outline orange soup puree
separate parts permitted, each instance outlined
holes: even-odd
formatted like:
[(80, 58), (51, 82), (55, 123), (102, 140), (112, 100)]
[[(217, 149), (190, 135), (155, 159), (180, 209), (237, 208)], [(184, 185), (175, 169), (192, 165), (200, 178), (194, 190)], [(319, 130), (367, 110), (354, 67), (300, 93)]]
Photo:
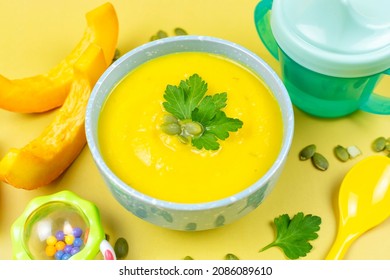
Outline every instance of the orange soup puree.
[[(241, 191), (254, 183), (267, 172), (277, 157), (282, 145), (283, 127), (281, 112), (276, 100), (262, 80), (244, 67), (223, 57), (199, 52), (186, 52), (166, 55), (156, 58), (138, 67), (127, 75), (114, 89), (106, 101), (100, 117), (98, 129), (101, 153), (112, 171), (123, 181), (137, 190), (152, 197), (163, 200), (182, 203), (207, 202), (225, 198)], [(160, 126), (166, 113), (162, 105), (164, 92), (167, 85), (178, 85), (181, 80), (185, 80), (196, 72), (208, 85), (207, 95), (211, 95), (223, 92), (227, 92), (227, 106), (223, 109), (228, 117), (241, 119), (243, 126), (236, 132), (231, 132), (229, 137), (224, 141), (219, 140), (220, 149), (216, 151), (198, 150), (190, 144), (184, 144), (175, 136), (168, 135), (161, 131)]]

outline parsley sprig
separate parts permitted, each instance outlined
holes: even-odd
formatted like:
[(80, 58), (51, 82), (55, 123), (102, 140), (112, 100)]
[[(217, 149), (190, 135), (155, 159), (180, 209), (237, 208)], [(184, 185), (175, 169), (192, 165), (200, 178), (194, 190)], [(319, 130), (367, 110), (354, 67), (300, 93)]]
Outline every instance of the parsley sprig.
[(212, 95), (206, 95), (207, 89), (207, 84), (198, 74), (194, 74), (186, 80), (181, 80), (178, 86), (172, 85), (168, 85), (165, 90), (163, 106), (170, 115), (165, 118), (162, 127), (163, 131), (171, 135), (176, 135), (184, 143), (191, 141), (192, 145), (199, 149), (214, 150), (218, 150), (220, 146), (217, 140), (226, 140), (229, 136), (229, 132), (235, 132), (242, 127), (243, 123), (240, 119), (227, 117), (225, 113), (222, 109), (226, 107), (227, 103), (227, 92), (219, 93)]
[(274, 219), (274, 223), (276, 227), (277, 234), (276, 235), (276, 239), (268, 245), (261, 249), (259, 252), (261, 252), (272, 247), (276, 246), (281, 248), (289, 259), (297, 259), (305, 256), (312, 250), (312, 246), (309, 241), (317, 239), (318, 237), (317, 231), (320, 231), (321, 218), (310, 214), (305, 216), (302, 212), (298, 212), (292, 219), (286, 214), (280, 216)]

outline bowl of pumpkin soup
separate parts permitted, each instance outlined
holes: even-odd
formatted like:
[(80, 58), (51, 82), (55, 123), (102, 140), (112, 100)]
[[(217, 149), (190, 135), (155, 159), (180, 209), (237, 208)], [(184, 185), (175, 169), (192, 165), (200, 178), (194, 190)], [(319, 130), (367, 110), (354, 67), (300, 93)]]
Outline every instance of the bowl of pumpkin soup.
[(97, 167), (114, 198), (132, 214), (155, 225), (176, 230), (191, 231), (212, 229), (231, 223), (259, 207), (275, 186), (284, 166), (292, 141), (294, 126), (293, 110), (287, 91), (278, 76), (259, 56), (245, 48), (232, 42), (217, 38), (204, 36), (178, 36), (153, 41), (140, 46), (125, 54), (112, 64), (100, 78), (92, 91), (86, 114), (86, 134), (89, 148)]

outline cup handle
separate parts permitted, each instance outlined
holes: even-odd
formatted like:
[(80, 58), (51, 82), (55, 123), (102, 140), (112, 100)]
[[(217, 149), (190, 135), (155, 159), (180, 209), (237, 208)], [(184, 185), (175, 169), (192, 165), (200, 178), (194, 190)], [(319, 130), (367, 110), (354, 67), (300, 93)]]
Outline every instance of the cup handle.
[[(366, 103), (361, 106), (360, 109), (367, 112), (377, 114), (381, 114), (386, 115), (390, 114), (390, 97), (387, 97), (383, 96), (373, 93), (369, 98)], [(383, 72), (384, 75), (390, 75), (390, 68)]]
[(278, 46), (276, 42), (271, 29), (270, 20), (270, 15), (272, 7), (273, 0), (261, 0), (257, 5), (255, 9), (254, 17), (255, 21), (255, 26), (261, 40), (267, 49), (272, 55), (275, 59), (279, 60), (278, 53)]

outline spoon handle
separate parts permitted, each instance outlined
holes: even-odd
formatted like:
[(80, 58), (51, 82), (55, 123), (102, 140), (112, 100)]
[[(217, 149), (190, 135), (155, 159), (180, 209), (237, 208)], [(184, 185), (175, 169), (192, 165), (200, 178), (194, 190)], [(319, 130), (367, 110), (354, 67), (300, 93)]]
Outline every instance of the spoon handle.
[(341, 233), (343, 232), (338, 232), (336, 239), (333, 244), (330, 250), (325, 258), (325, 260), (339, 260), (343, 259), (344, 256), (347, 251), (353, 242), (357, 237), (357, 235), (345, 234)]

